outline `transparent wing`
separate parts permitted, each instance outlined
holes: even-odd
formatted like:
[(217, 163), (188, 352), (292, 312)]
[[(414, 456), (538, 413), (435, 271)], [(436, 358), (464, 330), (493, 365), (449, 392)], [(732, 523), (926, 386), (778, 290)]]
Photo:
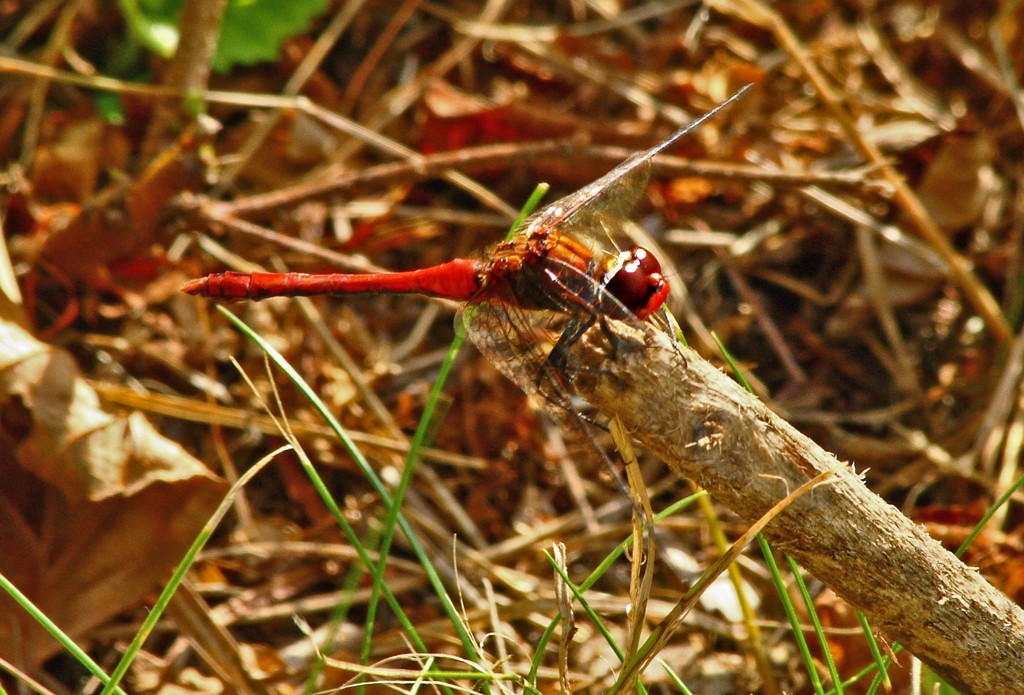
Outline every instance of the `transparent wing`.
[(623, 221), (633, 213), (643, 194), (650, 178), (651, 164), (649, 157), (636, 162), (627, 161), (605, 176), (541, 210), (532, 217), (530, 222), (544, 228), (555, 227), (561, 232), (570, 232), (585, 238), (609, 239), (614, 240), (619, 235)]
[(507, 377), (528, 394), (538, 396), (542, 402), (558, 409), (568, 407), (570, 398), (567, 383), (548, 367), (547, 358), (570, 320), (569, 314), (550, 311), (530, 310), (517, 306), (505, 292), (499, 292), (492, 297), (467, 305), (460, 310), (457, 320), (461, 319), (468, 336), (485, 357)]
[(614, 296), (602, 289), (594, 279), (568, 264), (540, 262), (529, 280), (550, 282), (552, 292), (561, 293), (565, 299), (558, 300), (566, 310), (527, 309), (516, 303), (512, 285), (496, 288), (492, 295), (464, 306), (457, 317), (463, 324), (469, 337), (485, 357), (522, 390), (536, 399), (558, 426), (577, 456), (601, 462), (620, 488), (629, 494), (621, 474), (598, 441), (590, 422), (582, 416), (580, 409), (584, 404), (574, 400), (573, 376), (583, 370), (602, 369), (602, 362), (588, 362), (592, 355), (579, 355), (574, 341), (565, 346), (564, 361), (557, 364), (550, 359), (551, 353), (569, 331), (599, 325), (602, 316), (623, 320), (636, 319)]
[(605, 175), (574, 193), (546, 207), (531, 217), (530, 226), (558, 226), (561, 231), (573, 231), (583, 236), (600, 236), (602, 232), (613, 240), (622, 231), (621, 221), (629, 216), (640, 199), (649, 180), (653, 158), (693, 131), (741, 96), (752, 86), (747, 85), (705, 114), (679, 129), (663, 141), (648, 150), (634, 154)]
[[(541, 400), (558, 411), (568, 411), (573, 391), (571, 385), (573, 372), (582, 369), (601, 369), (601, 364), (590, 364), (573, 350), (575, 341), (589, 327), (607, 318), (623, 321), (636, 321), (634, 315), (587, 273), (568, 263), (549, 258), (536, 260), (529, 266), (524, 266), (514, 282), (541, 285), (549, 297), (550, 305), (542, 309), (525, 308), (516, 296), (516, 284), (497, 282), (486, 296), (472, 302), (461, 310), (459, 318), (465, 327), (467, 335), (484, 355), (504, 374), (528, 394), (539, 396)], [(557, 344), (562, 351), (557, 363), (549, 358)]]

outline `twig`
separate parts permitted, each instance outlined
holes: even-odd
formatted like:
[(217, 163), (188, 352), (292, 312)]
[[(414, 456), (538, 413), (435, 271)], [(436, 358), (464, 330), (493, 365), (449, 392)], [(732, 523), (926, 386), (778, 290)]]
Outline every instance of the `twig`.
[[(179, 44), (163, 75), (162, 85), (182, 90), (186, 94), (194, 94), (207, 86), (220, 32), (221, 22), (228, 0), (188, 0), (183, 4), (179, 25)], [(147, 131), (142, 151), (146, 159), (153, 157), (167, 145), (165, 141), (175, 121), (186, 113), (183, 102), (167, 103), (159, 104)]]
[[(51, 80), (40, 78), (32, 86), (20, 161), (23, 166), (28, 167), (35, 156), (48, 88)], [(68, 43), (74, 21), (82, 4), (82, 0), (77, 0), (65, 6), (60, 15), (41, 58), (46, 65), (55, 64), (59, 59), (62, 51)]]
[(423, 0), (404, 0), (395, 11), (387, 25), (378, 36), (357, 69), (353, 72), (341, 97), (338, 111), (345, 114), (350, 114), (361, 94), (364, 90), (367, 82), (396, 37)]
[[(764, 530), (776, 548), (790, 554), (845, 599), (865, 611), (874, 627), (902, 643), (962, 693), (1019, 693), (1024, 679), (1024, 611), (893, 507), (870, 491), (851, 468), (837, 472), (831, 484), (817, 488), (794, 502)], [(617, 415), (629, 430), (675, 471), (694, 480), (748, 522), (754, 522), (791, 491), (838, 463), (835, 459), (694, 352), (671, 343), (668, 336), (651, 327), (630, 328), (618, 323), (612, 327), (617, 339), (616, 359), (609, 359), (609, 347), (601, 330), (591, 330), (575, 355), (586, 364), (601, 363), (602, 369), (578, 370), (575, 385), (581, 395), (610, 416)], [(643, 349), (623, 349), (622, 344), (643, 343)]]
[[(574, 157), (617, 164), (634, 152), (625, 148), (582, 144), (569, 138), (526, 143), (508, 143), (485, 145), (421, 156), (406, 160), (377, 165), (360, 171), (350, 171), (276, 190), (217, 204), (220, 213), (241, 216), (293, 205), (307, 200), (345, 193), (421, 181), (442, 176), (447, 170), (475, 171), (545, 159)], [(658, 169), (671, 176), (700, 176), (719, 179), (738, 179), (763, 181), (782, 186), (802, 186), (813, 184), (844, 186), (864, 186), (863, 170), (828, 172), (787, 172), (746, 165), (686, 159), (672, 156), (659, 156), (654, 160)]]

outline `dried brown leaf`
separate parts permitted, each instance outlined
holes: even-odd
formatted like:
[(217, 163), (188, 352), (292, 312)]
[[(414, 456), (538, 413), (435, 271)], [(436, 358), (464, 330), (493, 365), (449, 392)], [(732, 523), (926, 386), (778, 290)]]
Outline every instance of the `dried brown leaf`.
[[(0, 432), (5, 445), (0, 453), (0, 545), (0, 570), (71, 637), (79, 637), (142, 600), (166, 577), (224, 492), (222, 482), (179, 445), (163, 437), (141, 414), (117, 415), (104, 411), (94, 390), (85, 382), (68, 353), (36, 341), (27, 331), (11, 323), (0, 323)], [(10, 618), (0, 622), (0, 654), (32, 670), (54, 652), (58, 645), (26, 613), (5, 596), (0, 598), (0, 612)]]

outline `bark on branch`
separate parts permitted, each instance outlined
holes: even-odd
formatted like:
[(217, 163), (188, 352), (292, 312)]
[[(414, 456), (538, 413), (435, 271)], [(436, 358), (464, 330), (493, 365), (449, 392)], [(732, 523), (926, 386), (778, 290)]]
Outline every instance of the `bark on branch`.
[[(786, 552), (846, 600), (864, 610), (875, 629), (902, 644), (963, 693), (1024, 693), (1024, 611), (901, 513), (869, 490), (850, 468), (797, 500), (765, 530), (775, 548)], [(755, 521), (788, 492), (837, 463), (836, 458), (789, 425), (727, 376), (690, 350), (672, 345), (667, 336), (649, 326), (643, 336), (635, 328), (614, 324), (615, 333), (635, 338), (644, 349), (630, 349), (631, 339), (622, 341), (611, 357), (603, 331), (593, 328), (580, 343), (575, 355), (589, 364), (601, 363), (602, 370), (579, 370), (574, 387), (602, 411), (619, 416), (632, 433), (675, 471), (696, 481), (746, 521)]]

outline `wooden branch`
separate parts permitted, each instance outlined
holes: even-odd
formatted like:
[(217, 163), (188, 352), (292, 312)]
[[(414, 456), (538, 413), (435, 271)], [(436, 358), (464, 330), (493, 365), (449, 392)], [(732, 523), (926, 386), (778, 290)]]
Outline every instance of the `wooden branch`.
[[(868, 489), (851, 467), (797, 500), (766, 528), (774, 547), (789, 554), (842, 597), (865, 612), (875, 629), (906, 647), (962, 693), (1024, 693), (1024, 611), (930, 537), (920, 527)], [(613, 333), (623, 336), (612, 357), (601, 329), (592, 329), (573, 353), (575, 358), (602, 368), (574, 370), (576, 389), (604, 413), (617, 415), (634, 435), (679, 474), (694, 480), (741, 517), (753, 523), (787, 493), (819, 473), (835, 467), (837, 459), (791, 426), (722, 372), (687, 348), (674, 346), (666, 334), (645, 325), (646, 334), (616, 322)]]

